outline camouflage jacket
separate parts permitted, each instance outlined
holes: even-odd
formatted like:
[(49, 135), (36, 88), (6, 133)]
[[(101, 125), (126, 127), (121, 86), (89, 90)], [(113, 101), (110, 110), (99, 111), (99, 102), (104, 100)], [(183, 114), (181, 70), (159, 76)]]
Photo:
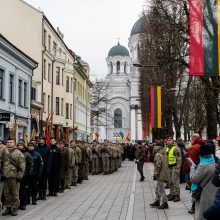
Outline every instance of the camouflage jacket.
[(158, 180), (163, 181), (164, 181), (164, 182), (168, 180), (168, 165), (167, 160), (166, 149), (164, 149), (166, 148), (162, 149), (158, 152), (156, 154), (154, 158), (154, 176), (158, 178)]
[(80, 148), (79, 147), (75, 147), (74, 149), (75, 155), (75, 161), (76, 165), (79, 165), (81, 163), (82, 159), (82, 152)]
[(92, 149), (89, 147), (87, 147), (86, 150), (88, 161), (91, 161), (92, 159), (93, 154), (92, 153)]
[(6, 178), (13, 178), (22, 179), (23, 176), (25, 171), (25, 158), (22, 152), (21, 152), (15, 147), (11, 147), (13, 148), (8, 148), (9, 152), (9, 161), (8, 166), (4, 168), (4, 174)]
[(9, 162), (9, 152), (6, 146), (2, 144), (0, 144), (0, 182), (3, 175), (4, 177), (4, 171), (7, 166), (8, 166)]

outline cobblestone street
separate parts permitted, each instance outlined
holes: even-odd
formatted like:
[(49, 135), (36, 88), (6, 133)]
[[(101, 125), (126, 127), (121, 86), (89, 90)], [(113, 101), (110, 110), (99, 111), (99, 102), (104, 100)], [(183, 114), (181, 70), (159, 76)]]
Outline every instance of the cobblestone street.
[(50, 220), (54, 219), (59, 220), (93, 220), (91, 219), (98, 220), (133, 220), (158, 220), (166, 220), (164, 219), (172, 220), (176, 219), (181, 220), (190, 220), (194, 218), (187, 212), (191, 204), (189, 191), (184, 191), (184, 185), (181, 185), (181, 201), (177, 203), (169, 202), (169, 209), (165, 211), (152, 208), (148, 206), (154, 199), (154, 182), (152, 179), (153, 165), (150, 163), (145, 164), (144, 171), (146, 178), (144, 182), (139, 182), (139, 174), (136, 170), (135, 162), (124, 161), (119, 171), (109, 175), (90, 176), (89, 181), (85, 181), (80, 185), (69, 190), (66, 190), (64, 194), (59, 194), (58, 197), (48, 197), (48, 201), (40, 201), (37, 206), (29, 205), (26, 211), (19, 211), (19, 215), (16, 217), (5, 217), (1, 216), (0, 219), (5, 220), (15, 219), (18, 220)]

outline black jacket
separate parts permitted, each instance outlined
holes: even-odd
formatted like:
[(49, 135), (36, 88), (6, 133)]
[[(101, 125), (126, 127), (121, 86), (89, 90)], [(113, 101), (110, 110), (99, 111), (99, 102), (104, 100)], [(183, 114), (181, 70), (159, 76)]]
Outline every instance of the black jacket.
[(31, 176), (36, 177), (39, 179), (41, 177), (43, 168), (43, 161), (40, 154), (36, 151), (35, 150), (33, 151), (29, 151), (30, 155), (31, 154), (33, 161), (33, 171)]

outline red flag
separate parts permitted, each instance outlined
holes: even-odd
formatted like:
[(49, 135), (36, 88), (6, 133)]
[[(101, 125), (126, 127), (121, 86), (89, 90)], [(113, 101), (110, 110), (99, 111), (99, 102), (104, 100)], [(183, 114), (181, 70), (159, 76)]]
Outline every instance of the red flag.
[(65, 141), (68, 145), (69, 141), (69, 132), (67, 127), (66, 126), (65, 137)]

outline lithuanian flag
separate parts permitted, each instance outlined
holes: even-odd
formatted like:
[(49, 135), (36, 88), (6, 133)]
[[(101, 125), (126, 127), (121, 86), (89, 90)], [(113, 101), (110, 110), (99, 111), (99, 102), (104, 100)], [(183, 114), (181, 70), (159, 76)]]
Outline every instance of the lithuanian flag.
[(161, 86), (151, 86), (150, 88), (150, 92), (151, 110), (151, 128), (161, 128), (161, 114), (162, 116), (161, 109)]
[(190, 62), (190, 67), (189, 71), (191, 76), (220, 76), (220, 15), (220, 0), (189, 0), (189, 17), (190, 23), (189, 21), (190, 41), (190, 57), (189, 64)]

